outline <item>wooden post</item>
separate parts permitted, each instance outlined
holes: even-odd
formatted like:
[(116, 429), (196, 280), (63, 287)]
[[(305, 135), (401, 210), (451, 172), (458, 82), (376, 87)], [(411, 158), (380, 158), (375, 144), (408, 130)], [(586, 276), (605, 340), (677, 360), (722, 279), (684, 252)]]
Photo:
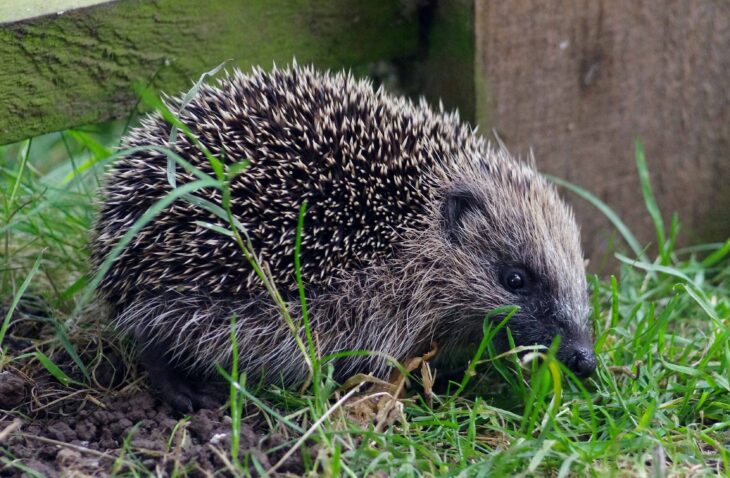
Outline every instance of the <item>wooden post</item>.
[[(634, 160), (634, 141), (643, 137), (654, 191), (668, 223), (670, 213), (677, 211), (684, 231), (684, 242), (702, 240), (726, 240), (730, 232), (730, 42), (730, 3), (721, 1), (601, 0), (517, 0), (510, 2), (476, 1), (477, 115), (481, 123), (494, 127), (514, 153), (525, 155), (532, 147), (540, 169), (585, 187), (608, 203), (646, 243), (655, 242), (653, 227), (645, 209)], [(596, 271), (602, 253), (616, 236), (605, 218), (583, 200), (572, 198)]]

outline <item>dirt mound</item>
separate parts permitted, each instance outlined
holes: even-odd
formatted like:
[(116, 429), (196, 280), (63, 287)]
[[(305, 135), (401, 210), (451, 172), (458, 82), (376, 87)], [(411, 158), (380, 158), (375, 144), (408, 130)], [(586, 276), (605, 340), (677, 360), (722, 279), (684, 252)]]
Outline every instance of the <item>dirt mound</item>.
[[(0, 477), (23, 476), (26, 467), (50, 477), (79, 473), (96, 476), (104, 476), (113, 472), (155, 470), (164, 475), (184, 472), (189, 476), (204, 476), (215, 471), (226, 470), (230, 471), (230, 451), (231, 427), (230, 418), (221, 410), (201, 410), (188, 417), (179, 417), (165, 404), (159, 402), (149, 392), (140, 391), (128, 396), (121, 395), (98, 401), (91, 398), (76, 400), (70, 399), (58, 406), (45, 409), (42, 415), (34, 419), (16, 411), (12, 413), (0, 412), (0, 455), (5, 455), (4, 463), (0, 465)], [(253, 458), (266, 470), (283, 451), (269, 455), (266, 451), (286, 441), (282, 435), (268, 433), (260, 419), (254, 416), (247, 418), (241, 427), (240, 458), (242, 463), (248, 463), (254, 475)], [(13, 372), (7, 371), (0, 373), (0, 410), (23, 402), (29, 393), (26, 381)], [(302, 472), (301, 460), (293, 459), (279, 471)]]

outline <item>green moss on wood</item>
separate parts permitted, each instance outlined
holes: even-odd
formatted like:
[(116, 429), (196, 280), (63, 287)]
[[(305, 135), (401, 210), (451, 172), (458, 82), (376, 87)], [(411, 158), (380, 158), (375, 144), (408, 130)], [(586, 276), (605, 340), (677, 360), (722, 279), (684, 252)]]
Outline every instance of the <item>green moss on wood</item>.
[(408, 55), (417, 48), (417, 28), (414, 18), (403, 13), (399, 2), (388, 0), (293, 1), (187, 0), (124, 0), (91, 8), (0, 27), (0, 118), (0, 144), (55, 130), (127, 116), (138, 100), (131, 87), (135, 82), (150, 83), (156, 88), (171, 92), (188, 88), (197, 76), (227, 59), (235, 66), (286, 64), (294, 57), (301, 63), (313, 63), (322, 68), (359, 65), (379, 59)]
[(475, 112), (474, 41), (473, 0), (442, 0), (435, 4), (427, 35), (427, 56), (424, 63), (424, 92), (430, 98), (440, 98), (448, 109), (458, 108), (462, 118), (473, 123), (476, 118)]

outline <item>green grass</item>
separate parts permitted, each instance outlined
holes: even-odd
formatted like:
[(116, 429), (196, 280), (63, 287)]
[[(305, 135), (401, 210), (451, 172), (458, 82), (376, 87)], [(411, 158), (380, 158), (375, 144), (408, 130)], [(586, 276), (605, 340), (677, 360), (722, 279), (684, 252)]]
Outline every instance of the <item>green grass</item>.
[[(521, 363), (513, 353), (498, 357), (485, 340), (480, 361), (472, 365), (464, 379), (439, 392), (412, 394), (410, 399), (390, 403), (390, 418), (365, 427), (348, 418), (345, 391), (336, 389), (325, 359), (317, 356), (310, 336), (300, 345), (313, 369), (311, 386), (302, 392), (252, 387), (233, 368), (232, 417), (241, 417), (244, 404), (259, 408), (271, 423), (285, 427), (291, 439), (281, 446), (296, 453), (306, 448), (304, 464), (324, 476), (362, 476), (382, 474), (389, 476), (697, 476), (730, 473), (730, 242), (677, 249), (677, 220), (667, 230), (652, 193), (641, 144), (637, 143), (637, 160), (647, 212), (654, 221), (657, 240), (653, 249), (641, 243), (613, 212), (586, 191), (567, 186), (608, 215), (626, 241), (630, 253), (616, 255), (617, 276), (591, 280), (598, 370), (585, 384), (575, 380), (546, 352), (528, 354)], [(0, 251), (0, 344), (16, 308), (33, 308), (40, 301), (51, 313), (52, 336), (38, 343), (36, 353), (16, 357), (0, 353), (0, 370), (34, 359), (62, 384), (84, 379), (88, 388), (97, 388), (87, 370), (104, 352), (97, 342), (82, 337), (112, 333), (87, 320), (95, 282), (87, 277), (88, 255), (85, 244), (94, 216), (93, 200), (100, 173), (109, 158), (124, 125), (115, 124), (97, 132), (67, 131), (0, 148)], [(168, 198), (157, 210), (174, 200), (190, 200), (198, 186), (224, 187), (231, 174), (219, 167), (214, 178), (199, 178), (199, 184)], [(77, 364), (84, 377), (70, 378), (53, 363), (51, 351), (63, 351)], [(247, 242), (227, 207), (200, 203), (230, 221), (231, 231), (225, 231), (245, 249)], [(127, 441), (118, 452), (119, 464), (132, 458), (135, 452)], [(232, 453), (232, 466), (247, 469)], [(134, 474), (145, 474), (143, 466), (136, 464)], [(421, 374), (414, 371), (412, 382), (420, 382)], [(263, 471), (251, 456), (253, 468)], [(656, 259), (648, 250), (658, 250)]]

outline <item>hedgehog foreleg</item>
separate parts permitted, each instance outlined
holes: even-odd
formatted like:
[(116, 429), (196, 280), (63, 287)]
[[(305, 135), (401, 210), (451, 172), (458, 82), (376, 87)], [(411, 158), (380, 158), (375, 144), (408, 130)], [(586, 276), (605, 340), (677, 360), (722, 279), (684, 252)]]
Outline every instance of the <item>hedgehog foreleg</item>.
[(225, 398), (225, 380), (217, 373), (216, 364), (228, 371), (232, 361), (232, 340), (238, 344), (238, 369), (240, 374), (246, 374), (250, 384), (259, 382), (289, 384), (304, 381), (307, 373), (306, 363), (298, 350), (293, 334), (280, 316), (280, 309), (263, 294), (223, 299), (200, 294), (186, 294), (170, 293), (157, 296), (148, 295), (140, 296), (116, 315), (115, 324), (120, 331), (131, 336), (137, 343), (140, 361), (148, 372), (153, 391), (179, 411), (188, 412), (194, 409), (219, 405)]
[[(230, 335), (226, 326), (230, 319), (229, 308), (221, 302), (204, 295), (170, 293), (158, 295), (138, 295), (131, 304), (116, 313), (115, 324), (120, 331), (132, 337), (136, 343), (140, 361), (149, 376), (152, 391), (178, 411), (188, 413), (200, 408), (210, 408), (220, 405), (225, 399), (225, 381), (215, 373), (215, 363), (227, 366)], [(242, 317), (239, 321), (244, 321), (249, 317)]]
[(220, 405), (225, 398), (225, 385), (223, 381), (213, 378), (206, 374), (192, 373), (171, 361), (169, 355), (169, 348), (157, 343), (151, 342), (142, 347), (139, 354), (140, 361), (148, 373), (151, 388), (164, 401), (168, 403), (176, 410), (183, 413), (189, 413), (202, 408), (214, 408)]

